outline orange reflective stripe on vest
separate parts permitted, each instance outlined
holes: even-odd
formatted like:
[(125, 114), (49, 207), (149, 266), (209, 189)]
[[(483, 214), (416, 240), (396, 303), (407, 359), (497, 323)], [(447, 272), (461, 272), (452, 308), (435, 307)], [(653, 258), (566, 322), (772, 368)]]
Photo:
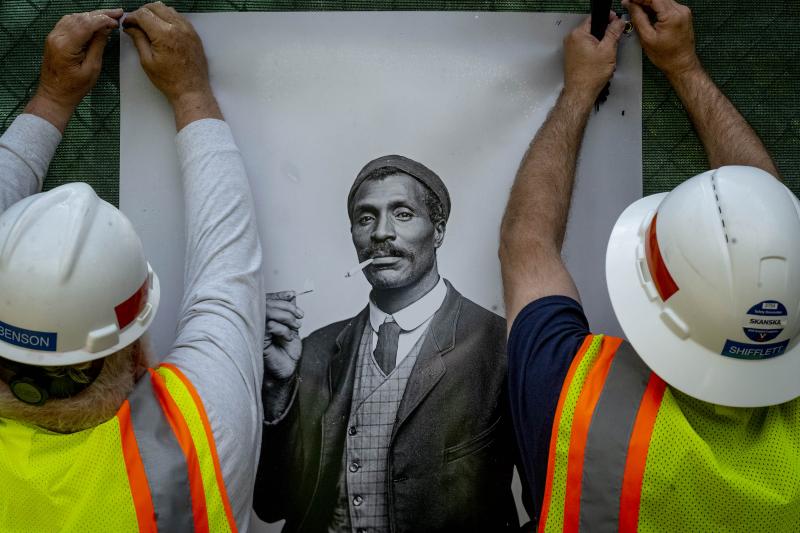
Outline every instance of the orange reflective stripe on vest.
[(634, 533), (638, 530), (639, 514), (641, 500), (642, 486), (651, 436), (666, 387), (666, 383), (654, 373), (650, 373), (650, 377), (640, 404), (629, 443), (620, 499), (619, 532)]
[(570, 440), (570, 448), (567, 469), (567, 481), (565, 501), (564, 524), (563, 531), (574, 532), (578, 531), (582, 484), (586, 444), (593, 412), (603, 389), (613, 356), (621, 340), (607, 336), (603, 341), (600, 353), (592, 367), (581, 391), (576, 405)]
[(189, 394), (201, 423), (205, 438), (205, 442), (213, 464), (213, 479), (210, 479), (208, 485), (212, 486), (216, 493), (213, 495), (215, 500), (219, 500), (223, 508), (225, 517), (227, 521), (231, 531), (235, 533), (237, 529), (232, 509), (225, 485), (220, 463), (210, 422), (200, 397), (196, 390), (187, 377), (176, 366), (166, 363), (162, 363), (161, 368), (171, 372), (176, 376), (183, 385)]
[[(618, 338), (590, 335), (584, 342), (572, 363), (560, 395), (559, 408), (554, 419), (545, 493), (539, 527), (540, 532), (577, 532), (589, 524), (600, 531), (617, 530), (623, 518), (630, 520), (634, 511), (627, 507), (634, 495), (638, 499), (641, 489), (642, 473), (652, 429), (661, 396), (657, 394), (658, 384), (663, 382), (652, 374), (629, 345)], [(558, 469), (566, 469), (566, 476), (557, 480)], [(554, 490), (553, 483), (562, 483), (564, 487)], [(571, 407), (570, 414), (563, 407), (568, 401)], [(630, 443), (634, 443), (634, 453), (628, 453)], [(628, 496), (627, 502), (620, 505), (623, 494)], [(641, 406), (630, 399), (642, 398)], [(582, 379), (573, 379), (577, 373)], [(561, 427), (568, 424), (567, 432)], [(568, 452), (559, 451), (568, 447)]]
[(539, 522), (538, 533), (544, 533), (549, 515), (551, 501), (553, 498), (553, 487), (557, 453), (557, 449), (559, 442), (559, 432), (567, 394), (581, 360), (587, 349), (591, 344), (593, 340), (593, 335), (588, 335), (584, 340), (576, 356), (573, 360), (568, 370), (558, 401), (551, 434), (548, 457), (547, 475), (545, 484), (543, 502)]
[[(140, 531), (192, 531), (196, 533), (209, 533), (210, 525), (207, 491), (198, 453), (198, 445), (202, 444), (210, 453), (213, 465), (204, 475), (212, 480), (208, 483), (216, 500), (221, 500), (225, 510), (218, 519), (227, 523), (227, 530), (235, 532), (236, 528), (222, 477), (212, 433), (201, 401), (190, 381), (176, 367), (164, 365), (157, 372), (151, 369), (140, 381), (130, 398), (117, 415), (120, 422), (123, 451)], [(186, 389), (203, 424), (201, 434), (207, 443), (195, 442), (187, 420), (165, 382), (166, 371), (173, 374)]]
[(132, 426), (129, 401), (125, 400), (117, 415), (119, 422), (123, 453), (136, 515), (140, 533), (155, 533), (157, 529), (155, 518), (155, 511), (153, 507), (152, 498), (144, 468)]
[(800, 531), (800, 399), (774, 406), (748, 409), (722, 408), (690, 397), (672, 388), (651, 372), (629, 343), (608, 337), (589, 336), (572, 363), (560, 395), (558, 413), (554, 419), (545, 495), (539, 528), (546, 533), (569, 531), (619, 531), (625, 533), (676, 531)]
[(186, 422), (177, 406), (167, 390), (166, 385), (162, 377), (150, 368), (149, 372), (155, 386), (154, 391), (184, 457), (184, 463), (187, 469), (189, 488), (194, 529), (195, 533), (207, 533), (209, 529), (205, 495), (196, 449)]
[(113, 418), (80, 432), (65, 434), (54, 433), (20, 421), (0, 418), (0, 492), (9, 496), (0, 500), (0, 531), (54, 531), (75, 532), (114, 531), (154, 533), (203, 532), (225, 533), (237, 531), (223, 479), (212, 432), (201, 400), (191, 383), (177, 368), (169, 366), (148, 371), (137, 383), (133, 391)]

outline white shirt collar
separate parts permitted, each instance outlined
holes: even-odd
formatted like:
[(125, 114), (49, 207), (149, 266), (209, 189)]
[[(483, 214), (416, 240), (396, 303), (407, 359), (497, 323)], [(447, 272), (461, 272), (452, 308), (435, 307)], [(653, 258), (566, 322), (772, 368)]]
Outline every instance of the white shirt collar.
[[(420, 326), (432, 317), (444, 302), (447, 292), (447, 287), (441, 276), (435, 287), (418, 300), (391, 315), (404, 332), (412, 331)], [(370, 311), (370, 323), (373, 330), (377, 333), (380, 327), (389, 315), (378, 308), (378, 306), (370, 299), (369, 309)]]

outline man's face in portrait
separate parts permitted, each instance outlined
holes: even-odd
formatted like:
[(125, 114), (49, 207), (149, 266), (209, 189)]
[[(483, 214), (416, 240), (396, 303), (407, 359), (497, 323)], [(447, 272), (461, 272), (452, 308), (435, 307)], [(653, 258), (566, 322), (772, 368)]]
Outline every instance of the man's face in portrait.
[(369, 179), (360, 185), (354, 197), (352, 215), (351, 235), (360, 262), (374, 257), (374, 262), (363, 270), (367, 279), (375, 289), (389, 289), (405, 287), (416, 283), (426, 274), (436, 267), (436, 249), (441, 245), (445, 230), (445, 220), (434, 222), (431, 217), (430, 206), (434, 202), (433, 195), (421, 182), (403, 173), (397, 172), (378, 178)]

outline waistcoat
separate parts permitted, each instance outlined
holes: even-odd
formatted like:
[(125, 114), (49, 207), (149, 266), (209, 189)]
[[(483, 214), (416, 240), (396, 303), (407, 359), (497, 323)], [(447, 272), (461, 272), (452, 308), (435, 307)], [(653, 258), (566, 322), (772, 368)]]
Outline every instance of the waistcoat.
[(405, 358), (385, 377), (372, 354), (372, 327), (367, 323), (359, 345), (358, 363), (344, 450), (343, 467), (338, 486), (339, 496), (329, 531), (339, 531), (343, 529), (385, 531), (389, 529), (389, 518), (387, 506), (387, 472), (392, 433), (398, 410), (408, 381), (427, 332), (422, 335)]

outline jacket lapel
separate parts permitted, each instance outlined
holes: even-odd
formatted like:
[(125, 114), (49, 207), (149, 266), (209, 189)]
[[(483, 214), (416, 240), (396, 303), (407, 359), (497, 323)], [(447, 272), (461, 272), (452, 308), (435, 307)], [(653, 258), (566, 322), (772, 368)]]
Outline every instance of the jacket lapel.
[(337, 351), (333, 356), (329, 365), (328, 385), (330, 401), (322, 420), (323, 428), (322, 453), (336, 452), (337, 446), (341, 444), (341, 436), (346, 426), (352, 400), (358, 354), (361, 337), (369, 316), (369, 308), (367, 307), (349, 322), (341, 332), (336, 339)]
[(401, 426), (445, 374), (446, 367), (442, 356), (454, 348), (456, 328), (461, 308), (462, 296), (446, 279), (447, 294), (441, 307), (435, 314), (429, 326), (429, 330), (426, 334), (416, 362), (411, 374), (399, 407), (392, 438)]

